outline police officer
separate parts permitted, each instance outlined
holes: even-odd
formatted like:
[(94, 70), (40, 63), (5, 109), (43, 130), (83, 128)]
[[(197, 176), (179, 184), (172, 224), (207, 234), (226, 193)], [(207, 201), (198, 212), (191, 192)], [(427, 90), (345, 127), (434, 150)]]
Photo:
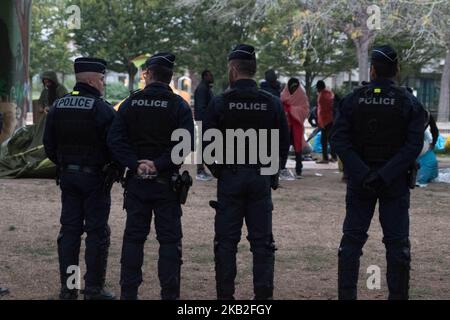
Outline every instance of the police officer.
[(142, 281), (143, 247), (150, 230), (150, 225), (153, 212), (155, 219), (155, 228), (160, 247), (159, 252), (158, 273), (160, 281), (162, 299), (178, 299), (180, 294), (180, 270), (182, 262), (182, 246), (181, 205), (170, 183), (171, 178), (180, 168), (171, 161), (171, 150), (176, 143), (171, 141), (172, 132), (180, 127), (189, 131), (193, 147), (194, 125), (191, 110), (187, 103), (179, 96), (173, 93), (169, 85), (172, 78), (175, 56), (170, 53), (158, 53), (147, 60), (144, 69), (145, 88), (133, 94), (121, 105), (108, 136), (108, 144), (116, 160), (123, 166), (129, 168), (124, 205), (127, 212), (127, 220), (123, 240), (120, 283), (121, 287), (121, 299), (137, 299), (138, 288)]
[(360, 260), (362, 249), (368, 237), (367, 232), (378, 200), (379, 206), (380, 221), (383, 231), (383, 242), (386, 248), (387, 268), (387, 280), (389, 291), (389, 299), (408, 299), (410, 262), (409, 219), (410, 194), (408, 182), (410, 171), (423, 146), (423, 129), (424, 109), (415, 97), (404, 88), (397, 87), (393, 80), (398, 72), (398, 56), (392, 47), (386, 45), (374, 48), (371, 55), (371, 82), (357, 89), (343, 99), (339, 108), (331, 140), (344, 165), (348, 178), (346, 202), (347, 210), (343, 228), (343, 236), (340, 244), (338, 263), (338, 289), (339, 299), (357, 299), (357, 284)]
[(114, 295), (104, 289), (107, 264), (108, 250), (110, 243), (110, 229), (108, 225), (111, 199), (109, 190), (104, 190), (104, 175), (102, 170), (105, 165), (110, 162), (110, 156), (106, 144), (106, 138), (107, 132), (115, 116), (115, 112), (111, 105), (101, 98), (104, 93), (106, 63), (103, 59), (89, 58), (77, 58), (74, 64), (76, 83), (73, 91), (55, 102), (49, 111), (44, 136), (44, 145), (47, 156), (56, 164), (60, 173), (60, 186), (62, 193), (61, 227), (57, 242), (60, 268), (61, 286), (60, 299), (77, 299), (78, 291), (67, 286), (68, 277), (75, 271), (68, 269), (69, 266), (78, 266), (81, 238), (82, 232), (87, 232), (85, 257), (86, 265), (84, 299), (114, 299)]
[[(261, 160), (256, 164), (251, 164), (248, 157), (249, 145), (248, 140), (244, 150), (235, 148), (234, 153), (243, 152), (247, 154), (245, 164), (225, 164), (220, 166), (210, 164), (210, 169), (218, 179), (217, 202), (212, 205), (216, 208), (214, 245), (217, 299), (234, 300), (236, 269), (236, 254), (244, 218), (248, 229), (248, 237), (253, 255), (253, 268), (254, 298), (259, 299), (269, 299), (273, 298), (274, 256), (275, 246), (272, 230), (272, 212), (273, 208), (271, 196), (271, 176), (261, 174)], [(228, 144), (225, 132), (229, 129), (241, 129), (245, 131), (249, 129), (276, 129), (280, 130), (279, 152), (280, 158), (287, 157), (289, 145), (289, 136), (286, 118), (280, 100), (276, 97), (265, 91), (258, 89), (257, 84), (253, 79), (256, 71), (255, 49), (249, 45), (242, 44), (235, 47), (228, 56), (228, 74), (231, 88), (213, 99), (208, 109), (204, 125), (205, 130), (212, 128), (218, 129), (224, 134), (224, 146)], [(237, 104), (246, 107), (236, 108)]]

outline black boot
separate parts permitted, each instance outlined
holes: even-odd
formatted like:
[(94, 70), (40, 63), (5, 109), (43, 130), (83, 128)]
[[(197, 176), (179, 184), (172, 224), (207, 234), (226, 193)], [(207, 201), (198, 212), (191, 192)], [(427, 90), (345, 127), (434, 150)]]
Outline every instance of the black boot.
[(178, 300), (180, 297), (180, 277), (181, 273), (182, 257), (182, 246), (181, 241), (176, 243), (164, 243), (160, 244), (158, 266), (158, 276), (160, 281), (161, 291), (161, 300)]
[(298, 179), (302, 177), (302, 171), (303, 167), (302, 160), (302, 155), (301, 153), (297, 153), (295, 154), (296, 164), (295, 168), (296, 174), (296, 178)]
[(387, 273), (386, 273), (389, 292), (388, 300), (409, 300), (410, 259), (410, 244), (409, 239), (400, 239), (402, 240), (390, 241), (385, 241), (387, 262)]
[(9, 294), (9, 289), (0, 287), (0, 296), (3, 296)]
[(253, 255), (253, 273), (254, 295), (254, 300), (273, 300), (274, 281), (275, 255), (275, 251), (277, 250), (272, 234), (265, 244), (261, 244), (260, 242), (250, 241), (250, 249)]
[[(346, 286), (344, 279), (352, 278), (356, 278), (356, 283), (357, 282), (359, 270), (359, 263), (357, 268), (353, 268), (349, 269), (344, 267), (342, 262), (339, 259), (338, 268), (338, 300), (357, 300), (357, 290), (356, 286)], [(356, 273), (356, 277), (355, 276)]]
[(237, 243), (220, 243), (216, 240), (214, 244), (216, 284), (217, 300), (235, 300), (234, 296), (235, 288), (235, 280), (237, 272), (236, 261)]
[(338, 300), (357, 300), (357, 284), (359, 275), (360, 261), (360, 257), (362, 254), (362, 248), (365, 242), (359, 242), (351, 238), (344, 235), (341, 241), (338, 254)]
[(108, 291), (104, 288), (106, 279), (107, 264), (109, 244), (108, 242), (108, 247), (102, 252), (101, 257), (102, 268), (101, 269), (101, 273), (99, 276), (99, 282), (100, 286), (86, 287), (84, 291), (84, 300), (115, 300), (116, 298), (114, 294)]
[(61, 300), (77, 300), (78, 298), (78, 290), (76, 289), (68, 289), (67, 287), (63, 287), (60, 291), (59, 298)]
[(90, 288), (85, 288), (84, 293), (84, 300), (115, 300), (116, 298), (114, 294), (101, 287), (88, 287)]

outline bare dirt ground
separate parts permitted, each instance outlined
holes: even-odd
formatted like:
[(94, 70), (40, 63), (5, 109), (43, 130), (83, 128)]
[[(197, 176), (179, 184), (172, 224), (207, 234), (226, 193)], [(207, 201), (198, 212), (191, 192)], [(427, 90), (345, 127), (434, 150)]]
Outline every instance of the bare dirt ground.
[[(276, 253), (275, 299), (337, 299), (337, 253), (345, 211), (345, 184), (340, 182), (340, 174), (333, 170), (318, 170), (310, 169), (304, 171), (304, 179), (291, 182), (283, 182), (282, 187), (273, 193), (274, 207), (273, 219), (274, 235), (278, 249)], [(60, 193), (53, 180), (0, 180), (0, 285), (9, 287), (12, 293), (2, 299), (53, 299), (57, 297), (59, 286), (56, 240), (59, 229)], [(412, 191), (411, 212), (411, 238), (412, 248), (411, 299), (450, 299), (450, 185), (434, 183), (425, 188)], [(194, 184), (183, 214), (184, 237), (181, 299), (215, 299), (213, 249), (213, 230), (214, 212), (208, 205), (208, 201), (216, 198), (216, 181)], [(387, 295), (387, 287), (385, 279), (385, 253), (377, 213), (374, 218), (361, 262), (359, 297), (363, 299), (384, 299)], [(120, 252), (126, 213), (122, 209), (122, 188), (116, 184), (113, 189), (113, 202), (110, 221), (112, 232), (107, 284), (110, 289), (119, 295)], [(153, 226), (145, 248), (144, 282), (140, 289), (140, 298), (145, 299), (159, 299), (159, 284), (157, 276), (157, 261), (158, 247)], [(238, 275), (236, 281), (236, 299), (252, 299), (251, 257), (244, 227), (238, 254)], [(367, 267), (371, 265), (377, 265), (381, 268), (382, 278), (380, 290), (370, 290), (366, 288)]]

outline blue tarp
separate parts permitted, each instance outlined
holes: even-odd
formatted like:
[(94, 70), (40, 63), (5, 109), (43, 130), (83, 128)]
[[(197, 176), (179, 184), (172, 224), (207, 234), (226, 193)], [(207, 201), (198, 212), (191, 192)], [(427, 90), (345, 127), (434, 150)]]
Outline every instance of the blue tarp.
[(438, 168), (438, 162), (435, 154), (431, 149), (417, 159), (420, 166), (417, 176), (417, 183), (422, 184), (426, 184), (437, 178), (439, 173)]

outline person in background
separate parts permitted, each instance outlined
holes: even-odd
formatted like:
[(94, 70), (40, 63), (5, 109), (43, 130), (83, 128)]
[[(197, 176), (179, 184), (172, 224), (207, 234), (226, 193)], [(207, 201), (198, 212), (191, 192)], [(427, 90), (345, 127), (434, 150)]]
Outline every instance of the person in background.
[(261, 82), (260, 87), (263, 90), (279, 98), (280, 97), (281, 89), (281, 85), (279, 81), (276, 79), (278, 79), (278, 75), (276, 73), (273, 69), (270, 69), (265, 72), (265, 81)]
[(42, 109), (41, 112), (48, 112), (49, 109), (53, 104), (56, 100), (62, 97), (68, 93), (67, 89), (61, 84), (58, 81), (56, 73), (53, 71), (45, 71), (41, 76), (42, 81), (43, 85), (43, 89), (40, 96), (39, 101)]
[[(334, 95), (331, 90), (326, 88), (324, 81), (319, 80), (316, 85), (317, 93), (318, 91), (317, 107), (317, 111), (318, 125), (321, 130), (322, 157), (322, 161), (317, 161), (317, 163), (322, 164), (326, 164), (329, 162), (328, 153), (328, 145), (329, 137), (333, 123), (333, 109)], [(336, 162), (336, 157), (334, 154), (333, 150), (331, 150), (332, 160)]]
[[(296, 166), (295, 168), (296, 178), (300, 179), (302, 174), (302, 151), (304, 146), (306, 146), (306, 142), (304, 138), (304, 131), (305, 133), (304, 123), (308, 116), (309, 112), (309, 105), (308, 98), (304, 89), (300, 85), (299, 79), (291, 78), (286, 86), (281, 93), (281, 98), (286, 114), (291, 136), (291, 143), (294, 147), (295, 152)], [(285, 168), (287, 158), (283, 160), (280, 172), (280, 180), (285, 180), (286, 176), (291, 174), (286, 172), (289, 170)]]
[[(208, 106), (214, 95), (211, 89), (214, 82), (214, 78), (212, 73), (208, 70), (204, 70), (201, 75), (202, 79), (200, 83), (197, 87), (194, 93), (194, 113), (195, 121), (200, 122), (204, 121), (204, 117)], [(213, 179), (211, 175), (206, 172), (205, 167), (203, 163), (199, 163), (197, 166), (197, 171), (196, 180), (203, 181), (209, 181)], [(201, 152), (201, 148), (202, 147), (198, 148), (198, 152)]]

